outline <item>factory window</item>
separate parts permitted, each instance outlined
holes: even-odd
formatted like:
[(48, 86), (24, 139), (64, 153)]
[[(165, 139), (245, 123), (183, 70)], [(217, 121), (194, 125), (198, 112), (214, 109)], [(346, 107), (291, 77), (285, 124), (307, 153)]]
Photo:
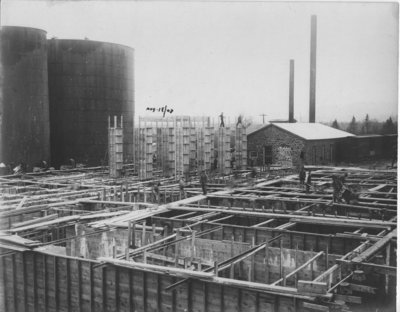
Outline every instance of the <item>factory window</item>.
[(250, 151), (250, 158), (257, 158), (257, 152), (255, 151)]

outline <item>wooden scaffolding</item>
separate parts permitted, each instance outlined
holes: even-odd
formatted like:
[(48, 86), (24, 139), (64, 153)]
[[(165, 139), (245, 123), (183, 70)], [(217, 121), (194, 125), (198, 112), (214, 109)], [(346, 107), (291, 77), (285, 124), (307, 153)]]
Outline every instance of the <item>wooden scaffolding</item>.
[(176, 116), (160, 118), (139, 117), (139, 127), (135, 129), (138, 151), (136, 165), (140, 179), (150, 179), (154, 174), (166, 176), (183, 177), (189, 177), (189, 175), (197, 175), (204, 170), (208, 172), (215, 171), (221, 174), (231, 174), (233, 163), (238, 168), (244, 169), (247, 164), (247, 141), (245, 128), (241, 126), (237, 127), (230, 126), (217, 128), (211, 122), (209, 117)]
[(117, 178), (121, 176), (123, 165), (123, 116), (120, 117), (120, 127), (118, 127), (118, 123), (117, 116), (114, 116), (114, 122), (112, 126), (111, 119), (109, 115), (108, 124), (108, 148), (110, 177)]

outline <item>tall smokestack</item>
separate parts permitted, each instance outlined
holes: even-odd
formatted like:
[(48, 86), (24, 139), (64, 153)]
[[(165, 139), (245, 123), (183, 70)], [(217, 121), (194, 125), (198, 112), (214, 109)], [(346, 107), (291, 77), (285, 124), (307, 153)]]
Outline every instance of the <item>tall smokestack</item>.
[(294, 60), (290, 60), (290, 68), (289, 87), (289, 123), (293, 123), (294, 121)]
[(309, 118), (309, 122), (311, 123), (315, 123), (315, 113), (316, 91), (316, 49), (317, 41), (316, 43), (317, 29), (317, 19), (316, 15), (312, 15), (311, 18), (311, 38), (310, 65), (310, 97)]

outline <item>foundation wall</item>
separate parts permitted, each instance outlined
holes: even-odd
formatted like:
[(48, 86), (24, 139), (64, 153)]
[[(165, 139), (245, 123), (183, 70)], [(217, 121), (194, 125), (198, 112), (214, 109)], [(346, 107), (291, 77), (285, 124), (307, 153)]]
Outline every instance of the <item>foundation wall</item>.
[[(343, 255), (351, 251), (361, 244), (359, 240), (350, 240), (343, 238), (335, 237), (332, 235), (327, 234), (296, 232), (297, 231), (290, 232), (261, 228), (252, 228), (248, 226), (230, 225), (225, 224), (223, 229), (203, 236), (202, 238), (207, 238), (215, 240), (231, 240), (248, 243), (252, 243), (253, 239), (254, 239), (255, 244), (260, 244), (281, 234), (282, 236), (282, 247), (284, 248), (295, 249), (297, 245), (299, 250), (310, 251), (324, 251), (328, 248), (330, 254), (334, 254)], [(192, 227), (192, 229), (199, 231), (215, 228), (217, 224), (212, 224), (205, 223)], [(177, 220), (170, 220), (172, 228), (185, 226), (188, 222)], [(160, 218), (153, 217), (153, 222), (158, 225), (169, 220)], [(277, 240), (271, 244), (271, 247), (276, 247), (279, 245), (279, 241)]]
[[(73, 311), (109, 312), (126, 311), (150, 312), (161, 311), (175, 311), (179, 312), (190, 311), (244, 311), (305, 311), (300, 300), (222, 285), (190, 279), (173, 290), (165, 290), (166, 287), (178, 281), (176, 277), (113, 266), (95, 267), (95, 262), (82, 259), (50, 255), (36, 252), (18, 252), (0, 258), (1, 267), (0, 274), (0, 310), (9, 312), (20, 311), (52, 311), (56, 312)], [(9, 251), (3, 248), (2, 253)]]

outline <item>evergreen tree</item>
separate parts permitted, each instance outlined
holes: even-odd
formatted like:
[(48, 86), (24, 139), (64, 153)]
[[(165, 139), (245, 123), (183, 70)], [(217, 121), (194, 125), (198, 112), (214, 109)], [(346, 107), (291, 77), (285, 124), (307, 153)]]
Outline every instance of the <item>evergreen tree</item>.
[(335, 119), (331, 126), (332, 127), (336, 129), (340, 129), (339, 125), (338, 124), (337, 119)]
[(369, 119), (369, 115), (367, 114), (362, 127), (362, 133), (364, 134), (368, 134), (370, 133), (370, 129), (371, 127)]
[(355, 117), (353, 116), (351, 121), (348, 127), (347, 128), (347, 132), (349, 132), (353, 134), (356, 134), (357, 130), (357, 125)]
[(397, 132), (397, 127), (393, 122), (392, 118), (390, 116), (383, 125), (382, 128), (381, 133), (384, 134), (396, 134)]

